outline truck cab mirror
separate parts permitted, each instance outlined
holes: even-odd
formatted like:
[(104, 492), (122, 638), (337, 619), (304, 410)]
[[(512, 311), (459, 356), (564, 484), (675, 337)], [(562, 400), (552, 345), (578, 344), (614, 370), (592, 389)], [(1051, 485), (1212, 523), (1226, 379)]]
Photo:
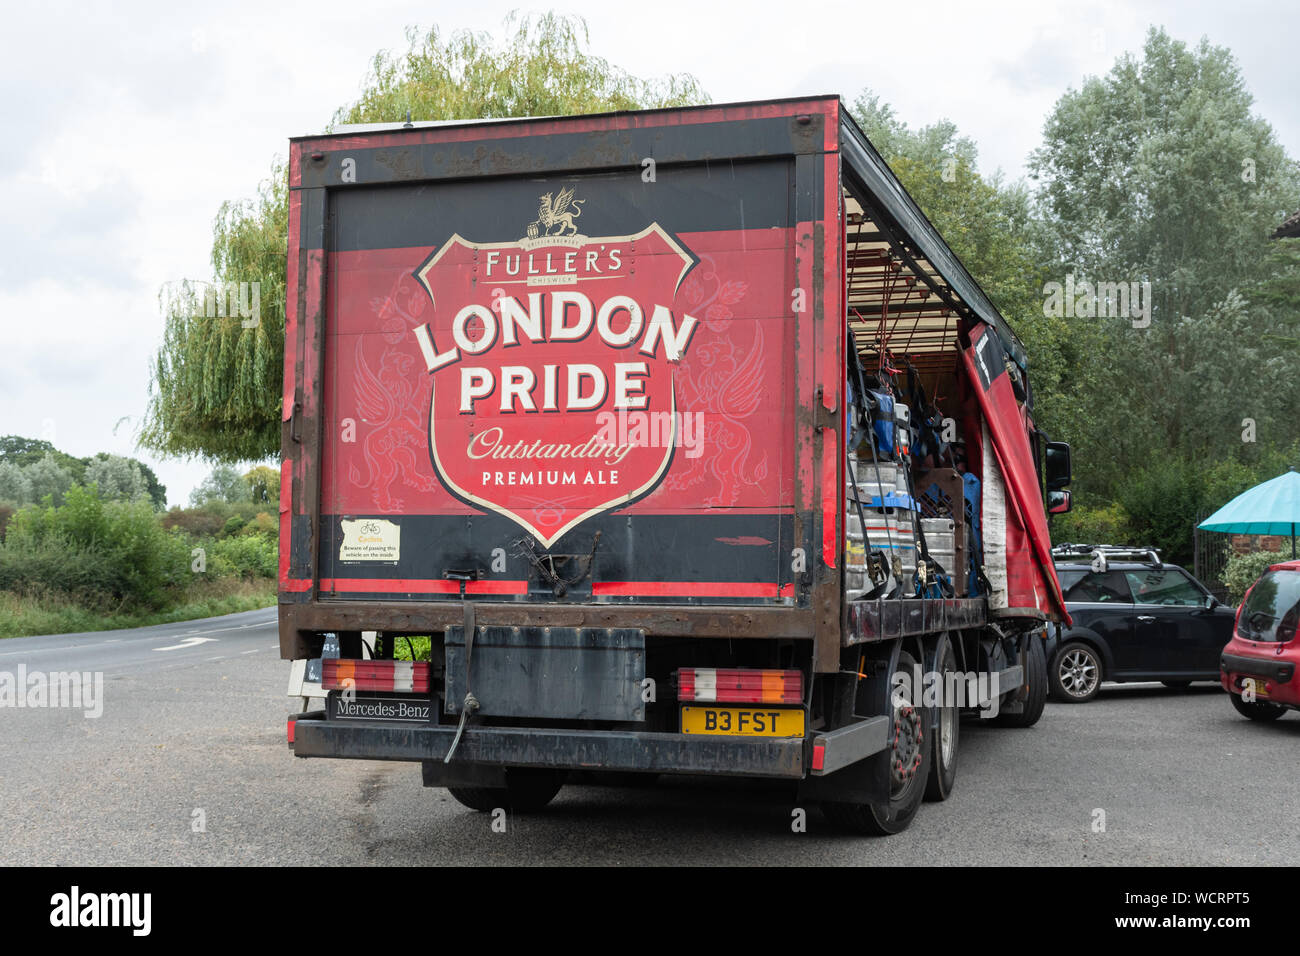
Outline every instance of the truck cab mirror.
[(1053, 490), (1048, 492), (1047, 500), (1048, 510), (1048, 514), (1061, 514), (1070, 511), (1072, 504), (1072, 498), (1070, 490)]
[[(1071, 481), (1071, 456), (1069, 444), (1064, 442), (1047, 442), (1045, 449), (1045, 471), (1046, 487), (1049, 492), (1065, 488)], [(1068, 506), (1063, 510), (1068, 510)]]

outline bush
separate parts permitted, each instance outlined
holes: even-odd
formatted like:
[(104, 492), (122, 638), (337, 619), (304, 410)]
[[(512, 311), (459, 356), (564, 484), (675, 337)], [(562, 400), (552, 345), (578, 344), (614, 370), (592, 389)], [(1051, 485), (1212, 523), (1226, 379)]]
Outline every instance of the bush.
[(260, 535), (278, 539), (279, 527), (278, 520), (266, 512), (260, 512), (240, 530), (240, 535)]
[(1247, 590), (1253, 585), (1269, 566), (1289, 559), (1289, 549), (1286, 553), (1275, 551), (1262, 551), (1230, 556), (1225, 566), (1223, 578), (1229, 593), (1229, 602), (1235, 605), (1239, 604)]
[(217, 576), (232, 576), (247, 580), (258, 578), (275, 578), (278, 573), (278, 551), (275, 540), (258, 535), (225, 538), (212, 541), (207, 547), (208, 570)]
[(259, 512), (260, 508), (251, 502), (242, 502), (235, 504), (214, 500), (197, 507), (187, 508), (173, 507), (163, 517), (162, 526), (168, 530), (177, 529), (197, 537), (217, 537), (227, 534), (226, 528), (235, 517), (241, 524), (234, 530), (239, 531), (244, 523), (254, 518)]
[(244, 527), (246, 523), (244, 519), (237, 515), (232, 515), (224, 524), (221, 533), (223, 537), (228, 537), (236, 534)]
[(1100, 506), (1090, 506), (1075, 504), (1070, 512), (1051, 517), (1049, 526), (1052, 544), (1072, 543), (1090, 544), (1138, 545), (1144, 543), (1131, 540), (1133, 533), (1130, 516), (1117, 501)]
[(0, 554), (0, 589), (26, 591), (35, 588), (53, 589), (71, 594), (98, 594), (126, 607), (159, 608), (174, 600), (189, 584), (189, 553), (184, 540), (164, 532), (148, 499), (134, 502), (103, 502), (94, 488), (71, 487), (62, 506), (26, 507), (13, 515)]

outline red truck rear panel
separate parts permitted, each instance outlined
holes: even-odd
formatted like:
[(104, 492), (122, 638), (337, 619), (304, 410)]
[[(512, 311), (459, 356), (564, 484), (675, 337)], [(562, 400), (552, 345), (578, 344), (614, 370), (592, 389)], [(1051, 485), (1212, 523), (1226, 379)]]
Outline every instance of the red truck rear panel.
[[(822, 268), (823, 216), (837, 209), (834, 153), (804, 164), (793, 154), (584, 170), (467, 177), (394, 176), (370, 186), (364, 164), (403, 163), (400, 142), (463, 144), (474, 131), (488, 139), (507, 137), (515, 123), (472, 129), (457, 127), (294, 144), (297, 185), (317, 143), (343, 171), (341, 152), (357, 150), (363, 178), (291, 205), (291, 294), (301, 310), (290, 318), (286, 365), (286, 427), (319, 432), (319, 454), (294, 460), (292, 441), (286, 447), (282, 589), (287, 595), (313, 590), (308, 569), (314, 562), (319, 600), (458, 601), (462, 593), (504, 600), (809, 605), (792, 552), (836, 562), (836, 528), (818, 528), (810, 509), (839, 496), (838, 444), (828, 441), (822, 455), (797, 427), (800, 403), (812, 405), (815, 347), (838, 380), (840, 342), (799, 345), (797, 337), (820, 320), (827, 286), (839, 311), (837, 254)], [(831, 102), (765, 107), (786, 131), (810, 105), (834, 114)], [(615, 117), (554, 122), (557, 132), (626, 122)], [(314, 553), (307, 546), (313, 505), (320, 513)], [(827, 408), (838, 404), (838, 386), (830, 385)], [(813, 482), (825, 468), (826, 496)]]

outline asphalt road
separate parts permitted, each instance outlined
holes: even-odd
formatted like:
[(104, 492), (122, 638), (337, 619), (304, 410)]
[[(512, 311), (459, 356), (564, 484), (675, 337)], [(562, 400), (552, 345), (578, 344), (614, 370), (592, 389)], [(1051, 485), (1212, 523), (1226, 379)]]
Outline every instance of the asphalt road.
[[(1022, 731), (964, 723), (957, 790), (948, 802), (926, 805), (908, 832), (882, 840), (835, 832), (813, 806), (806, 808), (807, 832), (792, 832), (794, 794), (782, 786), (729, 785), (698, 778), (665, 778), (650, 788), (569, 785), (544, 814), (509, 818), (505, 833), (494, 832), (490, 817), (463, 809), (445, 791), (422, 789), (417, 765), (295, 759), (284, 742), (288, 664), (278, 658), (273, 608), (182, 625), (0, 641), (0, 672), (79, 670), (104, 672), (103, 716), (88, 719), (79, 709), (0, 708), (0, 856), (2, 864), (498, 864), (870, 864), (1283, 864), (1300, 859), (1300, 834), (1289, 824), (1300, 812), (1296, 775), (1300, 714), (1289, 714), (1274, 725), (1253, 725), (1237, 715), (1219, 688), (1199, 684), (1183, 694), (1152, 685), (1106, 686), (1097, 700), (1085, 705), (1050, 704), (1038, 726)], [(1093, 832), (1098, 810), (1104, 811), (1105, 832)]]

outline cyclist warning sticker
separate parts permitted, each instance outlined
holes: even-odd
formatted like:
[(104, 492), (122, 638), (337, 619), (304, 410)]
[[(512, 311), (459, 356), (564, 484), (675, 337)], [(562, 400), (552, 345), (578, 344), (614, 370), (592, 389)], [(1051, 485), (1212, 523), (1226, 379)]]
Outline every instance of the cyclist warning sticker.
[(395, 522), (383, 519), (366, 518), (353, 520), (342, 519), (340, 523), (343, 535), (339, 556), (340, 562), (397, 562), (400, 557), (400, 528)]

